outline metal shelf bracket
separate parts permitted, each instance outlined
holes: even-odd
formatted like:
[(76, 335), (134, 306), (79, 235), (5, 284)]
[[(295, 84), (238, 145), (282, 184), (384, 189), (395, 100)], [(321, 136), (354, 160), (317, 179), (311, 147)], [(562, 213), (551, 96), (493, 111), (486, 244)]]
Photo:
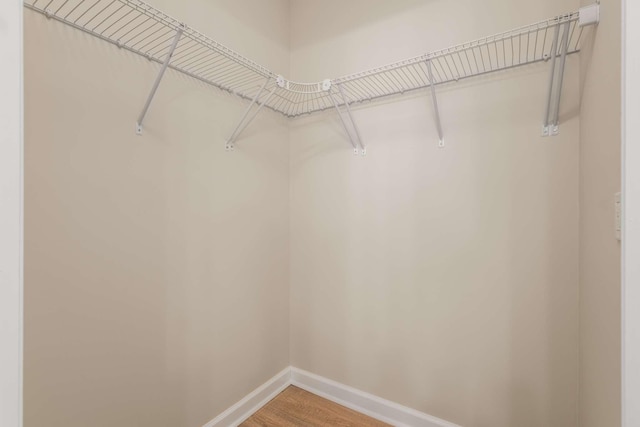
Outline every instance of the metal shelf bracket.
[(141, 135), (143, 129), (142, 124), (152, 101), (159, 86), (165, 72), (168, 67), (175, 50), (184, 30), (184, 26), (181, 26), (176, 32), (174, 39), (167, 55), (153, 85), (143, 108), (136, 122), (136, 134)]
[[(332, 90), (333, 86), (329, 80), (325, 80), (323, 83), (323, 89), (327, 91), (330, 97), (342, 123), (346, 133), (353, 147), (354, 156), (360, 154), (364, 157), (367, 152), (366, 147), (361, 138), (358, 126), (357, 125), (352, 116), (348, 100), (340, 84), (336, 85), (346, 109), (346, 117), (340, 109), (339, 104)], [(347, 121), (351, 123), (355, 136), (350, 132)], [(360, 146), (361, 150), (357, 147)]]
[(600, 0), (597, 0), (597, 2), (593, 4), (579, 8), (579, 26), (582, 27), (590, 25), (598, 24), (600, 19)]
[[(271, 100), (277, 88), (282, 86), (283, 82), (280, 78), (276, 80), (276, 85), (271, 90), (268, 96), (261, 101), (260, 102), (260, 97), (265, 90), (268, 83), (269, 83), (271, 79), (270, 77), (266, 79), (261, 87), (245, 110), (240, 120), (227, 140), (225, 144), (225, 150), (229, 151), (233, 151), (235, 147), (235, 142), (240, 135), (250, 124), (256, 117), (265, 104)], [(254, 105), (258, 105), (258, 107), (252, 112)]]
[[(550, 53), (550, 57), (544, 58), (551, 60), (550, 74), (545, 113), (543, 121), (542, 132), (542, 137), (555, 136), (559, 134), (559, 116), (564, 74), (570, 41), (571, 25), (569, 21), (561, 25), (559, 23), (555, 28), (552, 45)], [(578, 14), (578, 25), (581, 27), (598, 24), (599, 20), (599, 2), (591, 5), (580, 8)], [(560, 33), (562, 33), (562, 38), (560, 41)]]
[(439, 140), (438, 145), (439, 148), (444, 148), (445, 145), (444, 140), (441, 122), (438, 105), (435, 89), (431, 60), (429, 58), (426, 62), (428, 74), (429, 84), (433, 106), (436, 125)]
[[(569, 24), (564, 24), (562, 30), (562, 39), (558, 48), (561, 26), (556, 26), (551, 51), (551, 64), (550, 75), (545, 113), (542, 130), (542, 137), (555, 136), (559, 134), (559, 114), (561, 95), (568, 45), (568, 40), (570, 29)], [(559, 49), (560, 55), (559, 66), (557, 59)]]

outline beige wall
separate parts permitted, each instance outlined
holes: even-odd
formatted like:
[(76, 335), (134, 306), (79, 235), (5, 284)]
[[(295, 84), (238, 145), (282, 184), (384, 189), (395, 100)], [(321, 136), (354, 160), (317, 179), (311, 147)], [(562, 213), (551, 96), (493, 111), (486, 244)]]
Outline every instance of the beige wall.
[(580, 427), (621, 426), (621, 370), (620, 253), (621, 247), (614, 234), (614, 194), (621, 190), (620, 149), (621, 133), (620, 108), (620, 53), (621, 19), (620, 0), (601, 0), (601, 20), (595, 37), (589, 39), (581, 55), (581, 82), (582, 88), (580, 142), (580, 377)]
[[(134, 134), (134, 123), (159, 66), (26, 9), (25, 14), (26, 189), (25, 204), (25, 427), (199, 426), (205, 423), (289, 364), (288, 344), (288, 123), (269, 111), (261, 114), (232, 153), (224, 152), (224, 140), (247, 103), (169, 70), (150, 109), (142, 138)], [(192, 1), (153, 2), (156, 6), (229, 44), (237, 50), (277, 70), (288, 70), (288, 1), (283, 1)]]
[[(291, 364), (450, 421), (472, 427), (568, 427), (577, 425), (578, 349), (578, 236), (579, 178), (578, 57), (569, 58), (562, 109), (561, 135), (547, 140), (539, 137), (548, 78), (548, 64), (495, 74), (437, 90), (447, 148), (439, 149), (427, 92), (397, 101), (359, 107), (353, 114), (369, 147), (366, 158), (354, 157), (335, 113), (331, 112), (291, 122)], [(360, 70), (577, 9), (576, 1), (515, 2), (510, 0), (474, 1), (308, 1), (292, 2), (292, 78), (299, 80), (317, 79)]]

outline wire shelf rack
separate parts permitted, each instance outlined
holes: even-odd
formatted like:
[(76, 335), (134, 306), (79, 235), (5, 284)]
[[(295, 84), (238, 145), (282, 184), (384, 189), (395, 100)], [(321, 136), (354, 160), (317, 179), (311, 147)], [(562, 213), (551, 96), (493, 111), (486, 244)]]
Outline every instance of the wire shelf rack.
[[(560, 32), (569, 31), (567, 54), (577, 53), (580, 49), (580, 43), (585, 27), (578, 27), (579, 12), (569, 14), (533, 24), (509, 31), (451, 47), (355, 74), (348, 75), (332, 80), (333, 85), (341, 85), (349, 102), (361, 102), (430, 87), (453, 82), (468, 78), (549, 60), (554, 55), (561, 56), (561, 45), (553, 42), (556, 29)], [(308, 103), (301, 108), (305, 110), (314, 109)], [(330, 106), (325, 103), (324, 108)]]
[[(41, 13), (49, 18), (57, 20), (122, 48), (162, 64), (171, 50), (176, 35), (180, 30), (181, 34), (167, 67), (176, 70), (211, 85), (250, 100), (255, 91), (266, 79), (270, 79), (270, 86), (276, 85), (276, 74), (194, 29), (187, 26), (155, 8), (139, 0), (25, 0), (25, 7)], [(279, 112), (284, 112), (289, 100), (276, 94), (267, 106)]]
[[(567, 55), (578, 52), (585, 27), (578, 26), (579, 12), (574, 12), (509, 31), (365, 71), (321, 82), (303, 83), (288, 80), (140, 0), (25, 0), (26, 7), (127, 50), (161, 64), (167, 61), (168, 67), (223, 90), (252, 101), (260, 91), (266, 95), (261, 104), (290, 118), (352, 103), (368, 101), (438, 85), (547, 60), (560, 54), (560, 45), (553, 43), (555, 29), (569, 31)], [(175, 49), (170, 52), (176, 39)]]

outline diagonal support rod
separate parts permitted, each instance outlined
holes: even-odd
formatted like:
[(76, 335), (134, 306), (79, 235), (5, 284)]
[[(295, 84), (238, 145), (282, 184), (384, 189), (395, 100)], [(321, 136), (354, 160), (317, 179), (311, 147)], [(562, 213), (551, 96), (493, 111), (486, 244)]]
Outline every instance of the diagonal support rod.
[(159, 86), (163, 76), (165, 72), (169, 65), (171, 59), (183, 32), (183, 28), (179, 28), (176, 33), (169, 51), (156, 78), (146, 102), (137, 120), (136, 125), (136, 133), (141, 136), (142, 132), (142, 125), (145, 117), (152, 101)]
[(557, 85), (557, 89), (554, 102), (555, 108), (554, 116), (551, 123), (557, 130), (559, 123), (560, 102), (562, 91), (564, 73), (568, 48), (569, 41), (570, 23), (565, 23), (564, 28), (563, 37), (561, 49), (562, 49), (559, 67), (559, 73)]
[(556, 72), (556, 68), (557, 48), (559, 37), (560, 26), (557, 25), (554, 32), (554, 38), (552, 43), (551, 52), (551, 67), (549, 83), (547, 95), (547, 100), (545, 113), (543, 123), (543, 136), (549, 136), (550, 125), (551, 105), (552, 101), (554, 84), (554, 80)]
[(233, 138), (232, 142), (236, 140), (240, 135), (250, 124), (256, 117), (265, 104), (269, 102), (275, 93), (277, 88), (275, 86), (264, 100), (260, 102), (258, 108), (253, 112), (249, 118), (235, 134)]
[[(560, 25), (557, 25), (554, 34), (554, 38), (551, 50), (551, 67), (547, 98), (542, 135), (545, 136), (554, 136), (559, 134), (559, 115), (564, 73), (569, 42), (570, 24), (568, 21), (563, 27), (562, 40), (560, 40)], [(559, 41), (560, 56), (560, 60), (557, 62), (558, 52), (558, 45)]]
[(435, 89), (435, 83), (433, 75), (432, 68), (431, 60), (430, 59), (426, 61), (430, 88), (431, 92), (431, 96), (434, 110), (435, 119), (439, 140), (438, 145), (440, 148), (444, 147), (444, 141), (442, 128), (437, 99)]
[(357, 138), (357, 140), (362, 150), (362, 155), (366, 155), (366, 146), (363, 141), (360, 134), (359, 129), (353, 117), (350, 109), (350, 105), (344, 92), (342, 85), (338, 84), (337, 86), (338, 88), (344, 103), (346, 107), (347, 113), (351, 122)]
[(249, 118), (249, 115), (254, 106), (257, 104), (261, 95), (264, 91), (271, 78), (269, 76), (265, 81), (250, 103), (245, 110), (240, 120), (233, 131), (231, 135), (227, 140), (225, 146), (225, 150), (233, 150), (235, 141), (238, 137), (255, 118), (264, 105), (269, 101), (275, 92), (276, 87), (274, 87), (268, 97), (264, 99)]
[(351, 133), (347, 124), (347, 121), (344, 116), (342, 111), (340, 110), (339, 105), (332, 91), (329, 87), (328, 93), (332, 101), (342, 123), (346, 133), (353, 147), (354, 155), (358, 155), (358, 143), (353, 137)]

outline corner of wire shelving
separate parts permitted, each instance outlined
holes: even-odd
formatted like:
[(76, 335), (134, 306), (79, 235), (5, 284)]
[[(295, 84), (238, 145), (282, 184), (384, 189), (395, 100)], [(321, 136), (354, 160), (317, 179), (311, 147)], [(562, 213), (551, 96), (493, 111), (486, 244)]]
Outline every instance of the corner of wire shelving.
[(349, 108), (355, 104), (429, 88), (433, 99), (440, 147), (445, 145), (434, 91), (437, 86), (491, 73), (549, 60), (554, 64), (550, 86), (553, 92), (544, 120), (548, 135), (557, 131), (556, 98), (561, 90), (562, 70), (556, 71), (556, 64), (562, 68), (566, 57), (579, 51), (584, 28), (599, 21), (599, 4), (587, 6), (577, 11), (511, 30), (375, 68), (320, 82), (303, 83), (286, 79), (183, 23), (140, 0), (24, 0), (26, 7), (119, 47), (143, 56), (163, 65), (137, 123), (136, 130), (142, 132), (142, 122), (164, 71), (169, 68), (250, 101), (250, 105), (225, 145), (232, 150), (234, 141), (255, 116), (248, 110), (257, 105), (257, 111), (265, 107), (290, 118), (335, 108), (340, 115), (355, 150), (367, 152)]

